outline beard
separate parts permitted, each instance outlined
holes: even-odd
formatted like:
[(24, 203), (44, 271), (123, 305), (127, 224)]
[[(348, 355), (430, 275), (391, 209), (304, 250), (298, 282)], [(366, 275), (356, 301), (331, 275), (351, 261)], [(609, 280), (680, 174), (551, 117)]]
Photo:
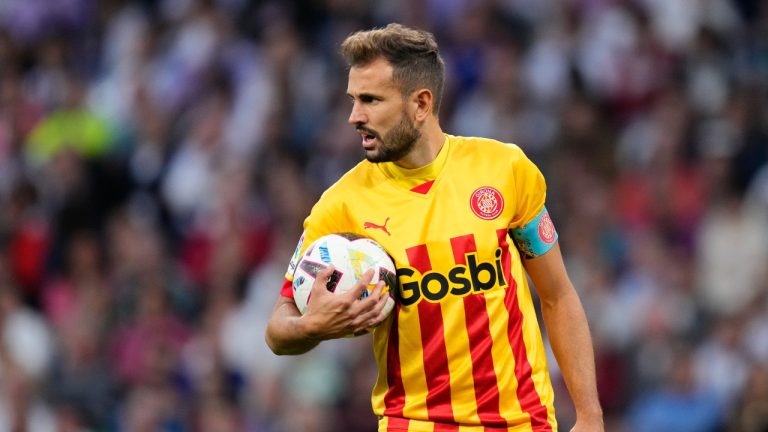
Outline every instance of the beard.
[(407, 117), (404, 112), (400, 122), (396, 125), (382, 137), (374, 131), (363, 128), (360, 128), (375, 136), (379, 144), (375, 152), (366, 151), (365, 157), (369, 161), (374, 163), (387, 162), (394, 162), (402, 159), (412, 151), (416, 143), (421, 137), (421, 133)]

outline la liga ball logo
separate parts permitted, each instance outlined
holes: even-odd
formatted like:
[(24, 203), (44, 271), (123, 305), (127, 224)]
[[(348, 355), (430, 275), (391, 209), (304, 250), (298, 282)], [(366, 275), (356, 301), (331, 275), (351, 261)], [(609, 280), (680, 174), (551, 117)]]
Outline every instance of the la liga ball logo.
[(484, 186), (475, 190), (471, 196), (470, 202), (470, 206), (475, 215), (485, 220), (491, 220), (497, 218), (501, 213), (504, 207), (504, 199), (500, 192), (495, 188), (488, 186)]

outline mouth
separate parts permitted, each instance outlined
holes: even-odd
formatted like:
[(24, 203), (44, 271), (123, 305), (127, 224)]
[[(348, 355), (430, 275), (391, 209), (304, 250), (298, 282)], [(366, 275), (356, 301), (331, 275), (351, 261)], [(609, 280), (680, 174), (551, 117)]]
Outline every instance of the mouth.
[(373, 150), (375, 146), (377, 139), (377, 135), (370, 131), (358, 127), (357, 132), (362, 136), (362, 145), (365, 150)]

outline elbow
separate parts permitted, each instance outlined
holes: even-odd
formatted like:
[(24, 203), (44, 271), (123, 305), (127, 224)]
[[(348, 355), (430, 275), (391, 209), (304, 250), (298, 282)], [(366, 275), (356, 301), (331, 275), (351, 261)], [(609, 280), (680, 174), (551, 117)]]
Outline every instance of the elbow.
[(301, 324), (293, 317), (289, 317), (269, 319), (264, 335), (265, 342), (269, 348), (274, 354), (279, 356), (303, 354), (315, 347), (320, 342), (306, 336), (301, 336), (305, 334), (301, 329)]
[(287, 341), (282, 340), (271, 333), (268, 327), (265, 336), (265, 341), (269, 349), (276, 355), (281, 356), (301, 354), (309, 350), (299, 347)]
[(294, 347), (286, 345), (281, 345), (276, 343), (272, 341), (267, 340), (267, 345), (274, 354), (278, 356), (291, 356), (303, 354), (310, 350), (308, 348), (298, 347)]
[(289, 355), (292, 353), (284, 347), (278, 344), (273, 340), (269, 337), (266, 337), (265, 339), (268, 347), (274, 354), (280, 356)]
[(276, 355), (280, 356), (288, 354), (287, 350), (282, 346), (275, 339), (271, 333), (269, 328), (267, 328), (264, 337), (266, 343), (269, 349)]

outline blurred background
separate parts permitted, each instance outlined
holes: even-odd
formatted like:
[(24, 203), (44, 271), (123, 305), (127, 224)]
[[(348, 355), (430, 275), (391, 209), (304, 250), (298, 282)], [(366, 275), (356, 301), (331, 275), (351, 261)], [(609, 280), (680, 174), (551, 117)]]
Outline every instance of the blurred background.
[[(559, 230), (569, 272), (586, 306), (596, 347), (598, 381), (608, 431), (768, 432), (768, 3), (758, 0), (317, 0), (295, 1), (197, 0), (0, 0), (0, 431), (279, 432), (376, 430), (368, 396), (376, 374), (369, 337), (326, 342), (306, 356), (277, 358), (264, 346), (263, 331), (305, 216), (321, 192), (361, 158), (359, 137), (347, 123), (346, 71), (337, 46), (351, 32), (396, 21), (434, 31), (447, 63), (448, 81), (440, 119), (448, 134), (485, 136), (519, 144), (548, 177), (548, 207)], [(574, 421), (573, 409), (553, 360), (559, 422), (566, 431)]]

